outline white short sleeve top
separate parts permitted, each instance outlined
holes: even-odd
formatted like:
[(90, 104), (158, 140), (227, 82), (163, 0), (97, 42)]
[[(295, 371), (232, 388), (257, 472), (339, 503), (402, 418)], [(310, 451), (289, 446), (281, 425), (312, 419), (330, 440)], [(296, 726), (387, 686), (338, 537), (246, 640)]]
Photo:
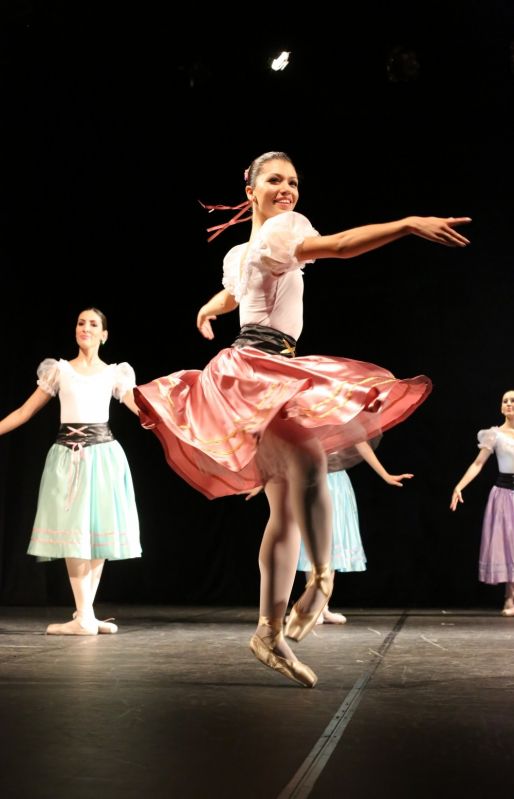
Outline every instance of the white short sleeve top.
[(288, 211), (266, 220), (251, 243), (238, 245), (230, 250), (225, 257), (223, 269), (223, 285), (233, 295), (240, 306), (240, 324), (258, 324), (272, 327), (298, 339), (303, 325), (303, 266), (313, 261), (299, 262), (295, 256), (296, 247), (306, 238), (319, 235), (305, 216), (293, 211)]
[(106, 423), (109, 418), (109, 405), (112, 396), (121, 401), (128, 390), (135, 386), (135, 374), (133, 368), (127, 363), (109, 364), (99, 373), (92, 375), (84, 375), (76, 371), (66, 359), (57, 360), (48, 358), (39, 365), (37, 372), (38, 377), (37, 384), (44, 391), (52, 396), (59, 396), (61, 411), (61, 423)]

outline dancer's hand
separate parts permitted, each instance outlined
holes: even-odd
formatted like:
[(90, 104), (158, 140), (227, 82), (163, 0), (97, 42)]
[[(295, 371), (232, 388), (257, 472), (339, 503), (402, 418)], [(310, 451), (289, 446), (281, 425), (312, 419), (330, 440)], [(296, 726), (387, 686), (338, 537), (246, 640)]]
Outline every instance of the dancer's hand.
[(458, 225), (468, 224), (472, 221), (470, 217), (460, 217), (456, 218), (452, 217), (445, 218), (433, 217), (410, 217), (409, 222), (415, 235), (446, 246), (454, 246), (463, 247), (468, 245), (471, 242), (453, 228)]
[(211, 325), (211, 321), (217, 320), (217, 316), (206, 312), (203, 306), (198, 313), (197, 318), (197, 327), (199, 331), (205, 338), (210, 340), (214, 339), (214, 333)]
[(459, 503), (463, 503), (462, 492), (461, 490), (455, 489), (453, 490), (450, 508), (454, 512), (457, 508)]
[(387, 472), (383, 478), (388, 484), (399, 487), (403, 487), (402, 481), (406, 479), (411, 479), (414, 475), (409, 473), (397, 475), (392, 475)]

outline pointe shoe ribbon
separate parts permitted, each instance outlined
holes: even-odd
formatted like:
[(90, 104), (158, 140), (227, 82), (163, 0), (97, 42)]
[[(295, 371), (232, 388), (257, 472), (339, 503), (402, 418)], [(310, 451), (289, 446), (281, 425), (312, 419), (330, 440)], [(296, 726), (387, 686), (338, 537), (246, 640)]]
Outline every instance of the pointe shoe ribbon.
[(258, 660), (268, 667), (280, 673), (284, 676), (308, 688), (313, 688), (317, 682), (317, 676), (307, 665), (299, 661), (294, 661), (279, 655), (273, 649), (282, 637), (282, 619), (270, 619), (266, 617), (260, 617), (259, 626), (270, 626), (271, 633), (265, 636), (253, 635), (249, 645), (252, 652)]
[[(313, 566), (310, 577), (307, 583), (305, 591), (299, 601), (293, 606), (287, 623), (285, 629), (285, 635), (290, 638), (296, 641), (300, 641), (308, 635), (315, 625), (320, 615), (328, 604), (333, 588), (333, 575), (329, 564), (317, 566)], [(300, 610), (300, 605), (305, 594), (312, 586), (321, 591), (325, 598), (324, 602), (315, 611), (307, 612)]]

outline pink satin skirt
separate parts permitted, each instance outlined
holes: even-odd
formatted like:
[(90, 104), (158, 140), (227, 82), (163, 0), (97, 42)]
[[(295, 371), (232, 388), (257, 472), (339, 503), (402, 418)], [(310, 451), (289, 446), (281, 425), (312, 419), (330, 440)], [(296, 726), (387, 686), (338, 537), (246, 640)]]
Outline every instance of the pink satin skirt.
[(428, 396), (432, 387), (430, 379), (422, 375), (409, 379), (397, 379), (386, 369), (369, 363), (337, 357), (308, 356), (291, 359), (266, 353), (252, 347), (224, 349), (213, 358), (204, 370), (179, 371), (137, 387), (134, 392), (142, 426), (153, 430), (161, 442), (168, 464), (192, 486), (209, 498), (248, 492), (274, 476), (272, 471), (280, 471), (280, 458), (261, 457), (263, 434), (276, 418), (290, 426), (288, 441), (305, 436), (306, 431), (318, 438), (326, 454), (337, 454), (338, 468), (345, 468), (360, 460), (353, 448), (356, 443), (375, 439), (387, 430), (407, 418)]

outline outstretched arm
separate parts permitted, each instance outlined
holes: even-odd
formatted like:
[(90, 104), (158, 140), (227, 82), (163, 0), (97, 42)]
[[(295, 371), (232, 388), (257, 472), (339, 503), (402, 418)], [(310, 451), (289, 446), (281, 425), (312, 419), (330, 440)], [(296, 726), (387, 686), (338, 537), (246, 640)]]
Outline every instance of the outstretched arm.
[(469, 244), (469, 240), (454, 229), (458, 225), (467, 224), (472, 220), (468, 217), (448, 218), (411, 216), (404, 219), (382, 224), (372, 224), (351, 229), (332, 235), (306, 238), (297, 248), (295, 254), (298, 260), (303, 262), (320, 258), (350, 258), (379, 248), (408, 235), (414, 235), (447, 246), (463, 247)]
[(231, 311), (238, 307), (238, 304), (234, 297), (225, 288), (209, 300), (199, 311), (197, 317), (197, 327), (200, 333), (206, 338), (212, 340), (214, 337), (211, 322), (216, 319), (218, 315), (222, 315)]
[(355, 445), (355, 447), (361, 456), (382, 479), (390, 485), (393, 485), (399, 487), (403, 487), (402, 481), (405, 479), (411, 479), (414, 475), (409, 473), (394, 475), (389, 474), (378, 459), (368, 442), (362, 442)]
[(478, 456), (466, 471), (453, 490), (450, 507), (451, 511), (455, 511), (459, 503), (463, 503), (462, 494), (463, 489), (480, 473), (484, 464), (491, 454), (491, 450), (482, 447)]
[(133, 390), (131, 389), (125, 393), (122, 399), (123, 404), (131, 410), (135, 414), (139, 416), (140, 410), (136, 404), (134, 398)]
[(38, 387), (22, 406), (12, 412), (0, 421), (0, 435), (7, 433), (19, 427), (25, 423), (41, 409), (53, 397)]

